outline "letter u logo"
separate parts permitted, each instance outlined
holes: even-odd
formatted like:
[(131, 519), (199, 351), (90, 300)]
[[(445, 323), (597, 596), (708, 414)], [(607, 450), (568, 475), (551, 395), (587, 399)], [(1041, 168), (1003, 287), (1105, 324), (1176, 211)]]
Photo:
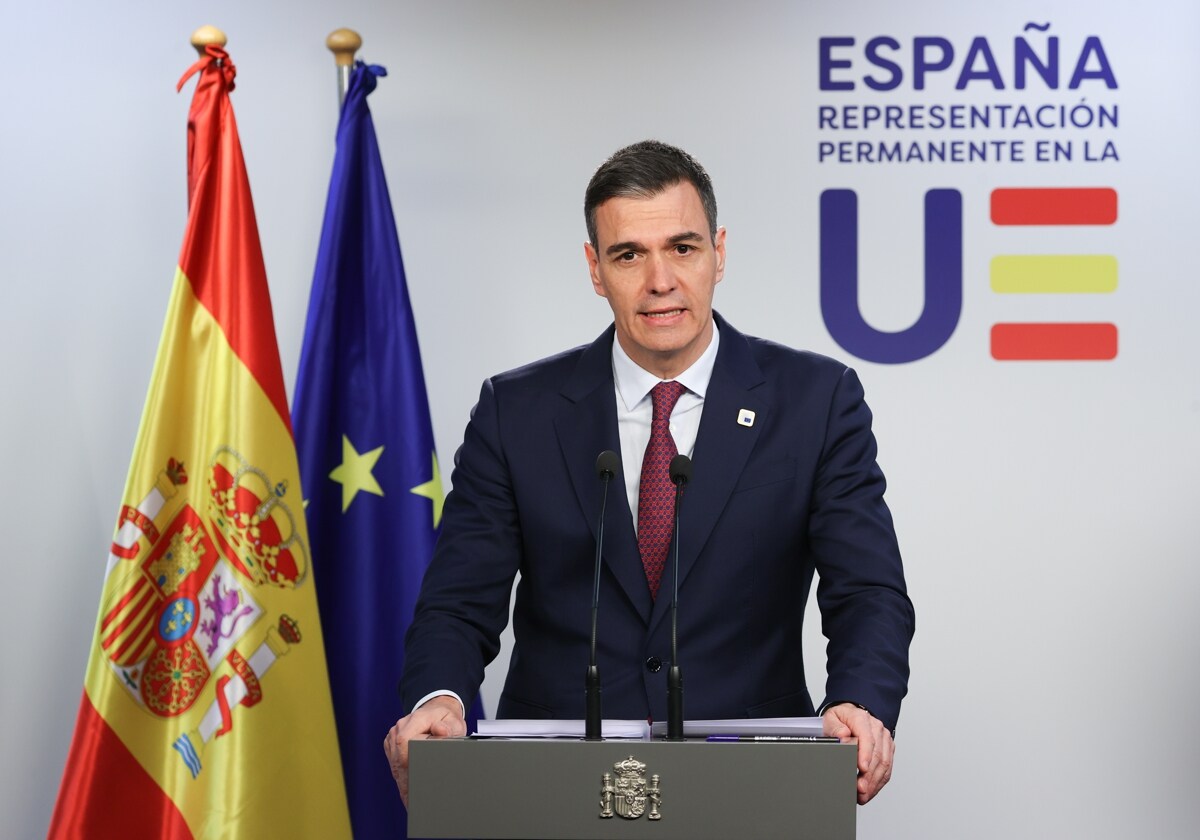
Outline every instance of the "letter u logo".
[(919, 360), (935, 352), (947, 342), (958, 324), (962, 307), (962, 201), (960, 191), (952, 189), (930, 189), (925, 196), (924, 274), (924, 308), (913, 326), (897, 332), (881, 332), (863, 320), (858, 301), (858, 229), (856, 192), (848, 189), (830, 189), (823, 192), (820, 199), (820, 305), (825, 323), (835, 341), (848, 352), (867, 361), (896, 364)]

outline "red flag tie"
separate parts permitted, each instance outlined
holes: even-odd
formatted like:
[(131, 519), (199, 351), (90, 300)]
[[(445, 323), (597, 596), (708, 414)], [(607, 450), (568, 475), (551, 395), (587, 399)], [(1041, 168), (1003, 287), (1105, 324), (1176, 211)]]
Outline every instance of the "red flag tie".
[(684, 386), (675, 381), (658, 383), (652, 390), (653, 412), (650, 437), (643, 460), (640, 481), (638, 512), (638, 538), (639, 548), (652, 598), (656, 598), (659, 589), (673, 530), (674, 490), (669, 474), (670, 462), (679, 453), (670, 432), (670, 417), (676, 403), (685, 390)]

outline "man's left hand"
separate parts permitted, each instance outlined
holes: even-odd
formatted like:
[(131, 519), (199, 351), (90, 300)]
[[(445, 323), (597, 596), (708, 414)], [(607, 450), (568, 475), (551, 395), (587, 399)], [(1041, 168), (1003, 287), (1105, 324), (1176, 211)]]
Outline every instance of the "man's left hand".
[(867, 711), (849, 703), (843, 703), (827, 709), (823, 716), (823, 726), (825, 735), (843, 739), (856, 738), (858, 747), (857, 762), (858, 766), (857, 799), (860, 805), (867, 804), (887, 783), (891, 777), (894, 753), (894, 743), (890, 731)]

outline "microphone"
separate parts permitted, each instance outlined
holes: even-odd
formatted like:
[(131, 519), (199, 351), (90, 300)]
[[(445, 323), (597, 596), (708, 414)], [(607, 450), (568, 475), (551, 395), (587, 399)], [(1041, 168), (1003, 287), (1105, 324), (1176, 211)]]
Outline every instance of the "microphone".
[(669, 469), (670, 480), (676, 485), (673, 531), (673, 586), (671, 610), (671, 664), (668, 674), (668, 723), (666, 741), (683, 741), (683, 678), (678, 662), (677, 637), (677, 626), (679, 579), (680, 510), (684, 487), (692, 477), (692, 462), (686, 455), (678, 454), (672, 459)]
[(620, 460), (613, 450), (605, 450), (596, 458), (596, 475), (603, 483), (603, 493), (596, 533), (596, 545), (593, 592), (591, 612), (591, 639), (589, 664), (585, 679), (586, 712), (585, 717), (585, 740), (594, 741), (602, 740), (601, 725), (601, 683), (596, 658), (598, 611), (598, 604), (606, 506), (609, 484), (620, 468)]
[(692, 460), (685, 455), (679, 454), (672, 459), (669, 468), (670, 480), (680, 488), (691, 480), (692, 472)]

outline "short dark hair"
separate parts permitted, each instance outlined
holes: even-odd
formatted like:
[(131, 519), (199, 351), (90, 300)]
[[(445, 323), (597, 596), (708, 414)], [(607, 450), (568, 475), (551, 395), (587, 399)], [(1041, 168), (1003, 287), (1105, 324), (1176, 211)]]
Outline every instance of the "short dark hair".
[(677, 184), (685, 181), (693, 185), (699, 194), (708, 222), (710, 235), (714, 240), (717, 228), (717, 206), (711, 179), (699, 162), (682, 149), (654, 140), (645, 140), (620, 149), (598, 168), (589, 182), (585, 195), (584, 211), (588, 235), (593, 247), (598, 248), (596, 224), (596, 208), (613, 197), (652, 197)]

